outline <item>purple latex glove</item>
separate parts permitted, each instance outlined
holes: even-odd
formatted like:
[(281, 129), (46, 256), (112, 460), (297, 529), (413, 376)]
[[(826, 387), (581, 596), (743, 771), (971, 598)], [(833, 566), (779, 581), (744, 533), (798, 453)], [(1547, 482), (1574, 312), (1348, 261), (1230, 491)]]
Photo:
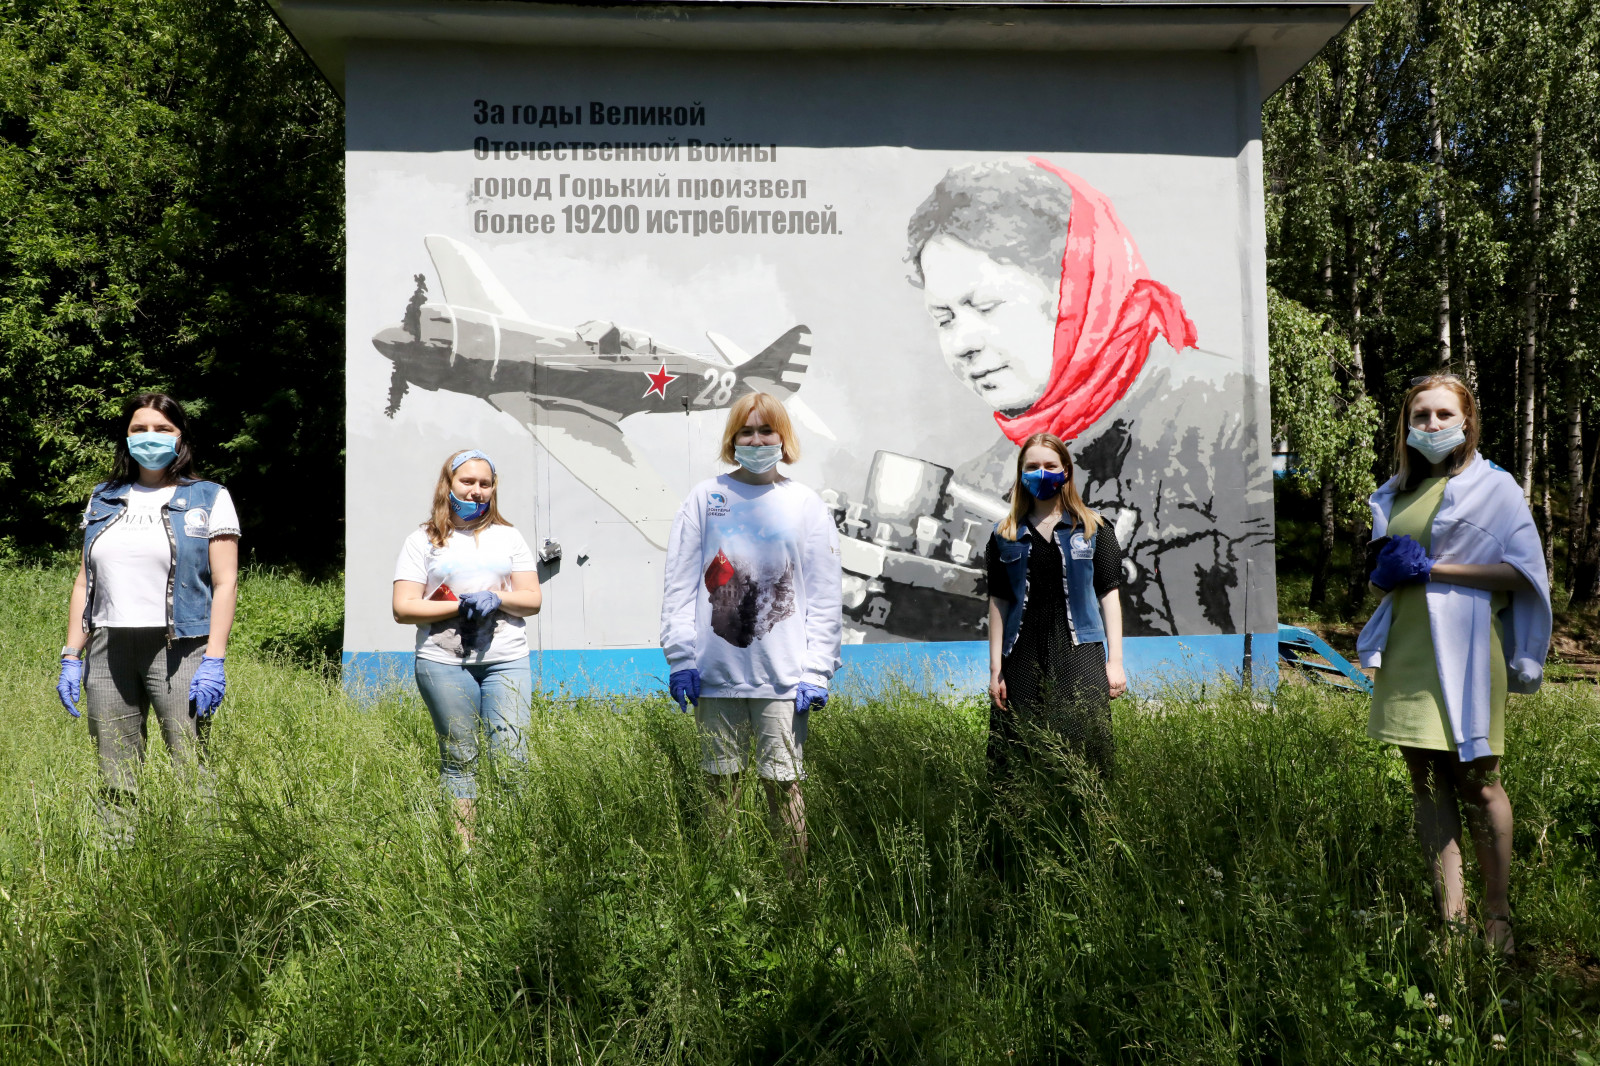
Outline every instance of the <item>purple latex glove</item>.
[(1373, 584), (1386, 592), (1400, 585), (1427, 581), (1431, 572), (1432, 562), (1421, 544), (1409, 536), (1401, 535), (1390, 540), (1379, 554), (1370, 579)]
[(821, 709), (825, 706), (828, 699), (828, 693), (825, 688), (804, 682), (799, 682), (795, 698), (795, 708), (797, 713), (803, 713), (813, 709)]
[(672, 698), (678, 703), (680, 710), (687, 713), (690, 702), (697, 707), (701, 691), (701, 676), (699, 670), (690, 668), (673, 672), (669, 679), (669, 691)]
[(501, 598), (493, 591), (485, 591), (465, 594), (459, 597), (460, 605), (459, 613), (462, 619), (470, 625), (488, 620), (501, 606)]
[(60, 701), (71, 716), (75, 718), (80, 717), (81, 713), (77, 706), (81, 697), (81, 681), (83, 670), (82, 660), (62, 656), (60, 663), (60, 671), (56, 688)]
[(224, 658), (205, 656), (193, 675), (188, 696), (198, 718), (205, 719), (215, 713), (225, 694), (226, 686)]

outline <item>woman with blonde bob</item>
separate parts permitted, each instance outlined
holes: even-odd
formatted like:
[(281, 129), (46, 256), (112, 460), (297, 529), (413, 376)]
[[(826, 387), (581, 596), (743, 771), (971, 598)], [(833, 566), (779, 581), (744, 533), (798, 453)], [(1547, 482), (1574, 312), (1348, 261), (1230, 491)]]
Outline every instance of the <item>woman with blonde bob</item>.
[(668, 690), (683, 711), (693, 703), (703, 751), (702, 768), (723, 804), (734, 804), (741, 773), (750, 763), (764, 781), (772, 820), (787, 829), (787, 851), (794, 867), (802, 863), (807, 843), (801, 785), (809, 711), (826, 705), (829, 681), (840, 663), (842, 591), (838, 534), (829, 511), (816, 492), (779, 472), (778, 463), (799, 461), (800, 446), (782, 402), (767, 393), (750, 393), (731, 405), (719, 457), (736, 468), (693, 487), (678, 512), (669, 539), (662, 610), (662, 643), (671, 673)]
[(1478, 454), (1478, 409), (1470, 390), (1452, 374), (1414, 379), (1403, 400), (1395, 434), (1395, 475), (1370, 498), (1376, 558), (1369, 580), (1385, 596), (1357, 641), (1361, 664), (1377, 669), (1368, 735), (1399, 747), (1412, 781), (1416, 825), (1443, 920), (1454, 925), (1467, 919), (1461, 855), (1461, 815), (1465, 813), (1485, 880), (1484, 933), (1488, 945), (1509, 955), (1514, 949), (1508, 897), (1512, 836), (1512, 808), (1499, 778), (1507, 691), (1532, 692), (1539, 688), (1551, 632), (1549, 589), (1538, 533), (1519, 486), (1511, 475)]
[(523, 738), (529, 725), (532, 687), (524, 619), (539, 612), (542, 600), (535, 559), (521, 533), (502, 517), (497, 505), (498, 480), (494, 464), (484, 452), (471, 448), (453, 453), (440, 469), (428, 520), (406, 538), (396, 565), (392, 609), (395, 622), (417, 625), (415, 672), (419, 690), (429, 710), (439, 740), (442, 784), (454, 799), (458, 830), (469, 840), (477, 787), (475, 775), (481, 732), (486, 734), (490, 752), (523, 757)]
[(1122, 552), (1103, 518), (1085, 504), (1073, 479), (1073, 466), (1067, 444), (1051, 433), (1036, 433), (1025, 439), (1017, 454), (1010, 512), (996, 527), (987, 544), (991, 710), (989, 752), (991, 766), (1004, 771), (1013, 750), (1030, 730), (1048, 730), (1076, 749), (1103, 773), (1111, 771), (1114, 753), (1109, 701), (1125, 693), (1121, 612)]

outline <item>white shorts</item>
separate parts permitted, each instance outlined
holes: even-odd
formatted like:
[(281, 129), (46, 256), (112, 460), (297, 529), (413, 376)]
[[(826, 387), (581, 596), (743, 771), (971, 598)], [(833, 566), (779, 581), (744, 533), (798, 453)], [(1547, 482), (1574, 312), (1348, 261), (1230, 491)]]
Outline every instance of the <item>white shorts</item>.
[(796, 713), (793, 699), (702, 697), (695, 714), (701, 742), (703, 772), (715, 775), (729, 775), (741, 772), (753, 763), (761, 778), (778, 781), (803, 780), (803, 748), (807, 736), (809, 712)]

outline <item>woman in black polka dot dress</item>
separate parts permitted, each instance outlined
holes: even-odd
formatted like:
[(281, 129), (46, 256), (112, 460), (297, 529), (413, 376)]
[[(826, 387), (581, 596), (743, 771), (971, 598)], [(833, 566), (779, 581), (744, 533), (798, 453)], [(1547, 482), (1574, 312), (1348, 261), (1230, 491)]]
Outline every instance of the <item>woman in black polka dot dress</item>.
[(1049, 730), (1104, 773), (1111, 771), (1114, 753), (1109, 702), (1127, 690), (1122, 660), (1121, 604), (1122, 556), (1116, 538), (1102, 518), (1084, 503), (1073, 482), (1071, 461), (1066, 444), (1050, 433), (1030, 436), (1019, 450), (1011, 513), (997, 525), (989, 540), (986, 553), (990, 599), (989, 619), (991, 720), (988, 749), (991, 767), (1003, 774), (1015, 749), (1034, 730)]

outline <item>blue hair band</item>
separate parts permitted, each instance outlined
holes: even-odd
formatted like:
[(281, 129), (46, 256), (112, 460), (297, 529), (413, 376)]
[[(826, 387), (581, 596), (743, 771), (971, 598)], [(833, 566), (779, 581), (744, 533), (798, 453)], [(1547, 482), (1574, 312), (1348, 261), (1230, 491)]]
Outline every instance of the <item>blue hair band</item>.
[(492, 475), (498, 476), (493, 460), (482, 451), (476, 449), (472, 449), (460, 453), (451, 460), (449, 471), (453, 474), (464, 462), (475, 459), (484, 461), (490, 466)]

